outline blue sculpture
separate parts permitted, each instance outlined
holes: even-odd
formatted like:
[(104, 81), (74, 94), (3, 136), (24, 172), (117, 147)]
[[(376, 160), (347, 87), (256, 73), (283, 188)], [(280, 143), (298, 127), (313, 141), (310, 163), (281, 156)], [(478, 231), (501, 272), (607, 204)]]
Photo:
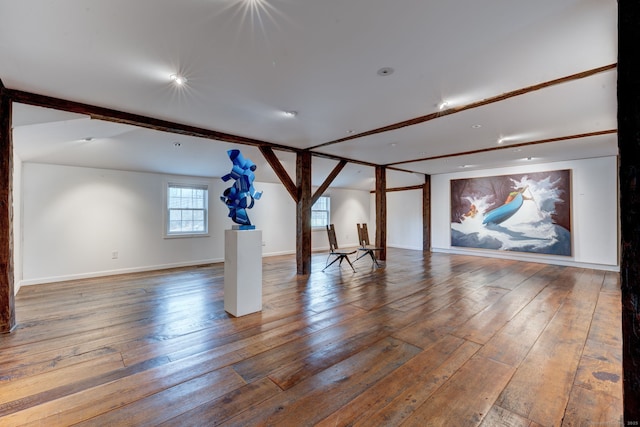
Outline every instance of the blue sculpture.
[(225, 182), (233, 178), (235, 181), (232, 186), (226, 189), (220, 199), (226, 204), (229, 209), (229, 215), (235, 223), (240, 224), (239, 229), (255, 229), (255, 225), (252, 225), (248, 217), (247, 210), (252, 208), (255, 201), (260, 199), (262, 192), (256, 192), (254, 188), (253, 183), (255, 176), (253, 172), (257, 167), (251, 160), (242, 156), (240, 150), (234, 149), (227, 151), (229, 158), (233, 162), (233, 166), (230, 172), (221, 178)]

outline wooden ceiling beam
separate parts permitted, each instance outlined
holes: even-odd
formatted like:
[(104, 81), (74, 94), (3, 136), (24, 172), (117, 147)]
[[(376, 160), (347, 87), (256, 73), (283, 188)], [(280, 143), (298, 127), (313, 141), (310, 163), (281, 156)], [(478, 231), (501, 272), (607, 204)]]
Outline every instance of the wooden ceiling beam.
[(284, 151), (295, 152), (300, 151), (294, 148), (261, 140), (225, 133), (213, 130), (141, 115), (82, 103), (18, 90), (7, 89), (7, 93), (13, 102), (65, 111), (89, 116), (93, 119), (136, 126), (153, 130), (232, 143), (254, 146), (266, 146)]
[(606, 130), (593, 132), (566, 136), (546, 139), (542, 140), (511, 144), (457, 153), (447, 154), (435, 156), (420, 158), (412, 160), (401, 161), (388, 164), (388, 166), (404, 164), (455, 157), (475, 154), (493, 151), (509, 149), (535, 145), (569, 140), (617, 133), (617, 129)]
[(616, 68), (617, 64), (613, 63), (608, 65), (545, 82), (520, 89), (472, 103), (461, 106), (449, 108), (445, 110), (432, 113), (371, 130), (320, 144), (309, 148), (311, 150), (355, 139), (395, 130), (410, 126), (420, 124), (441, 117), (494, 103), (556, 85), (584, 78)]

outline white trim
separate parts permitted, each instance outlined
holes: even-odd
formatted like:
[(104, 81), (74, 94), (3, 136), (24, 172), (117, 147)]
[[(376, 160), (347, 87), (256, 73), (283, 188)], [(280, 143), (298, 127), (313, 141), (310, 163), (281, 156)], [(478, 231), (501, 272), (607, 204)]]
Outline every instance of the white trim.
[(111, 270), (100, 271), (77, 274), (47, 277), (25, 280), (21, 281), (21, 286), (26, 286), (75, 280), (109, 276), (132, 273), (169, 269), (174, 268), (195, 266), (208, 264), (224, 262), (224, 258), (219, 259), (213, 259), (181, 262), (168, 264), (147, 266), (143, 267), (135, 267)]
[(517, 253), (509, 251), (501, 251), (494, 253), (487, 251), (478, 250), (460, 249), (432, 248), (431, 252), (476, 256), (492, 258), (508, 259), (512, 260), (548, 264), (600, 270), (616, 272), (620, 271), (619, 265), (611, 265), (577, 262), (571, 258), (546, 256), (537, 254), (527, 255), (523, 253)]
[(415, 250), (422, 251), (423, 248), (421, 247), (411, 246), (401, 245), (391, 244), (387, 244), (387, 247), (392, 248), (404, 249), (409, 250)]
[[(209, 237), (210, 217), (210, 182), (202, 179), (193, 179), (181, 177), (175, 177), (165, 177), (163, 180), (162, 204), (163, 202), (162, 210), (163, 214), (162, 223), (163, 228), (162, 233), (163, 238), (167, 239), (180, 238)], [(190, 187), (200, 187), (206, 190), (206, 197), (205, 204), (206, 208), (205, 223), (205, 231), (201, 232), (169, 233), (168, 228), (168, 192), (170, 184), (171, 185)]]

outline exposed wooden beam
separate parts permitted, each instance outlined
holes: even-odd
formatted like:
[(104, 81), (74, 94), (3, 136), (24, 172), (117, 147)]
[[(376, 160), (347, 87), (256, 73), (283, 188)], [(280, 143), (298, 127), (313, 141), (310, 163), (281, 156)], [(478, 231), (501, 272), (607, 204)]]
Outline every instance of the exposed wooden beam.
[(430, 241), (431, 236), (430, 232), (431, 208), (431, 185), (430, 175), (425, 175), (425, 182), (422, 187), (422, 202), (423, 212), (422, 217), (423, 221), (423, 251), (428, 252), (431, 250)]
[[(424, 187), (421, 183), (420, 185), (406, 186), (402, 187), (398, 187), (388, 188), (384, 190), (387, 192), (394, 192), (403, 191), (416, 190), (420, 190)], [(376, 191), (371, 189), (370, 193), (375, 193)]]
[(298, 190), (296, 186), (286, 170), (273, 151), (271, 147), (263, 146), (259, 146), (260, 151), (278, 177), (285, 188), (289, 193), (293, 199), (297, 203), (298, 201)]
[(332, 160), (342, 161), (346, 161), (349, 163), (357, 164), (365, 166), (373, 167), (377, 166), (377, 164), (360, 160), (355, 159), (351, 159), (325, 153), (318, 152), (307, 150), (311, 152), (314, 157), (324, 158)]
[(297, 274), (304, 275), (311, 273), (311, 251), (312, 247), (311, 242), (311, 188), (311, 169), (312, 157), (310, 152), (306, 151), (297, 153), (296, 162), (296, 179), (298, 191), (298, 195), (296, 207), (296, 254)]
[(637, 425), (640, 421), (640, 262), (640, 173), (640, 65), (637, 60), (637, 41), (640, 37), (640, 4), (633, 0), (618, 0), (618, 7), (618, 112), (619, 184), (620, 225), (621, 239), (621, 273), (620, 277), (622, 298), (622, 336), (624, 419), (624, 425)]
[(13, 222), (13, 165), (12, 122), (12, 106), (11, 99), (0, 81), (0, 333), (9, 333), (16, 325), (14, 291)]
[(538, 84), (520, 89), (472, 103), (461, 106), (453, 107), (446, 110), (432, 113), (379, 128), (316, 145), (310, 148), (311, 150), (363, 137), (400, 129), (405, 127), (419, 124), (444, 116), (502, 101), (510, 98), (522, 95), (552, 86), (588, 77), (603, 72), (615, 69), (617, 64), (614, 63), (582, 72)]
[(551, 138), (535, 141), (525, 142), (498, 146), (462, 152), (421, 158), (391, 163), (386, 166), (412, 163), (424, 161), (435, 160), (444, 158), (448, 158), (481, 153), (500, 150), (510, 149), (541, 144), (557, 142), (569, 140), (618, 133), (617, 129), (610, 129), (606, 130), (598, 131), (587, 133)]
[(377, 166), (375, 171), (376, 185), (376, 194), (375, 198), (376, 204), (376, 236), (375, 245), (381, 249), (378, 258), (381, 260), (386, 260), (386, 240), (387, 218), (386, 191), (386, 168), (383, 166)]
[(316, 191), (313, 195), (311, 201), (312, 207), (318, 199), (327, 189), (333, 181), (347, 164), (347, 160), (341, 160), (334, 168), (330, 174)]
[(299, 151), (294, 148), (261, 140), (225, 133), (213, 130), (131, 113), (82, 103), (23, 91), (8, 89), (9, 97), (15, 102), (42, 107), (50, 108), (89, 116), (94, 119), (136, 126), (154, 130), (232, 143), (255, 146), (266, 146), (292, 152)]

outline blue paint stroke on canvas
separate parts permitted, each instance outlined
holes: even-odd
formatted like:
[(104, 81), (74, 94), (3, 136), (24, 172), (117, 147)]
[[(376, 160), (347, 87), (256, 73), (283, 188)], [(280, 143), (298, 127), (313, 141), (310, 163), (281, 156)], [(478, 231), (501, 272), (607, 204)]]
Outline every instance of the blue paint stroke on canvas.
[(231, 171), (222, 177), (222, 181), (226, 182), (233, 178), (234, 183), (224, 191), (220, 199), (226, 204), (229, 209), (229, 216), (236, 224), (240, 224), (240, 229), (255, 229), (248, 216), (247, 210), (254, 206), (255, 200), (259, 200), (263, 192), (256, 192), (254, 188), (253, 183), (255, 176), (254, 172), (257, 167), (249, 158), (245, 158), (238, 149), (232, 149), (227, 151), (229, 157), (233, 164)]
[(451, 244), (455, 246), (571, 256), (570, 207), (570, 175), (568, 170), (541, 173), (469, 179), (452, 181), (452, 201)]

